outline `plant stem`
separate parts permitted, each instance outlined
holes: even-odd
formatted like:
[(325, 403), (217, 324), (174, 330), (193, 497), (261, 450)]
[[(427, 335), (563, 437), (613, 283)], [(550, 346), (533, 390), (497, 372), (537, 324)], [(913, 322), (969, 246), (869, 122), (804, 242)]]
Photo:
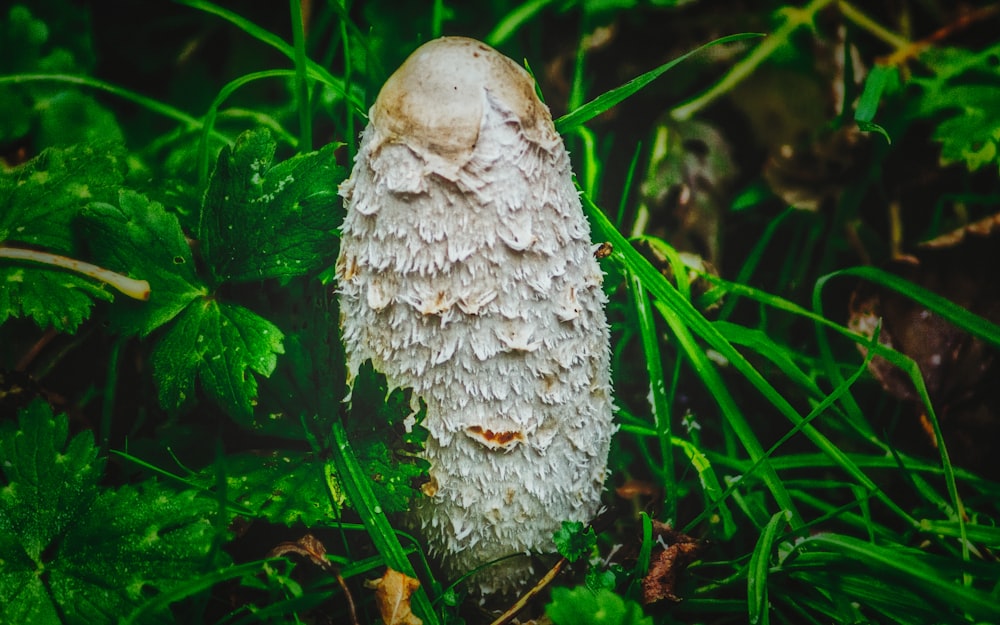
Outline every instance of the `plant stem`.
[(861, 11), (850, 3), (843, 0), (838, 1), (838, 7), (843, 17), (852, 22), (857, 26), (879, 39), (899, 50), (908, 48), (912, 43), (905, 38), (886, 28)]
[(311, 110), (308, 85), (306, 80), (307, 64), (307, 59), (305, 47), (305, 27), (302, 13), (301, 0), (289, 0), (290, 4), (293, 36), (295, 72), (295, 83), (300, 125), (300, 137), (299, 148), (300, 152), (312, 152), (312, 129)]
[(731, 90), (754, 71), (781, 46), (786, 43), (795, 30), (812, 22), (818, 12), (834, 0), (813, 0), (806, 7), (799, 9), (790, 7), (784, 10), (785, 20), (775, 32), (766, 38), (747, 56), (733, 67), (724, 77), (705, 92), (684, 104), (673, 109), (671, 113), (672, 117), (679, 121), (687, 120), (718, 98)]
[(28, 261), (63, 268), (95, 279), (109, 285), (127, 296), (137, 300), (146, 301), (150, 296), (150, 287), (147, 281), (134, 279), (86, 262), (50, 253), (20, 248), (6, 247), (0, 247), (0, 258), (6, 258)]

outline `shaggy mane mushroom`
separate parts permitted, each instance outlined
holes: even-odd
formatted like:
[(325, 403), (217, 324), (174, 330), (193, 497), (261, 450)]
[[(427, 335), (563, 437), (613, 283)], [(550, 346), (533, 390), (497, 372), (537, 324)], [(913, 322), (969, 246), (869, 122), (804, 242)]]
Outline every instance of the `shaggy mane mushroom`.
[[(371, 110), (351, 176), (339, 189), (347, 206), (337, 267), (343, 339), (351, 375), (369, 358), (393, 386), (409, 387), (427, 403), (424, 425), (430, 433), (424, 453), (431, 465), (427, 495), (414, 503), (410, 518), (449, 573), (458, 575), (505, 555), (553, 550), (552, 535), (564, 521), (590, 521), (599, 505), (613, 425), (609, 365), (609, 339), (601, 272), (571, 174), (570, 161), (546, 106), (536, 97), (532, 77), (516, 63), (479, 41), (447, 36), (420, 46), (386, 82)], [(516, 591), (531, 578), (530, 558), (519, 556), (487, 568), (473, 579), (484, 594)]]

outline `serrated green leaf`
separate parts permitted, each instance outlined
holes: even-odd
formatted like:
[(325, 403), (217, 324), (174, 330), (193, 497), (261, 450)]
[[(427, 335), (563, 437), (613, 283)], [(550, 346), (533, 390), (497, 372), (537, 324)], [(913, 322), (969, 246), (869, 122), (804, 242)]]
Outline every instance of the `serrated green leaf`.
[(634, 601), (621, 597), (610, 590), (602, 589), (595, 592), (583, 585), (573, 589), (565, 588), (553, 588), (551, 602), (545, 606), (545, 613), (555, 625), (653, 625), (653, 618), (645, 616), (640, 605)]
[(597, 537), (592, 527), (587, 527), (585, 532), (583, 522), (572, 522), (564, 521), (559, 529), (554, 533), (553, 538), (557, 551), (571, 563), (590, 555), (597, 542)]
[(18, 425), (7, 423), (0, 432), (0, 461), (5, 477), (0, 493), (0, 597), (0, 623), (110, 624), (142, 602), (152, 592), (166, 590), (205, 568), (215, 538), (211, 517), (216, 505), (212, 500), (197, 497), (196, 491), (170, 492), (153, 482), (102, 491), (97, 488), (104, 464), (90, 434), (80, 434), (68, 441), (68, 420), (65, 415), (54, 416), (46, 403), (37, 401), (21, 412)]
[(0, 428), (0, 462), (7, 485), (0, 490), (0, 532), (9, 532), (19, 538), (20, 546), (31, 561), (39, 562), (46, 547), (57, 537), (64, 533), (77, 516), (84, 512), (96, 493), (96, 484), (103, 468), (103, 461), (98, 461), (92, 434), (80, 433), (67, 444), (68, 422), (65, 416), (54, 420), (46, 403), (37, 400), (21, 413), (18, 424), (6, 421)]
[(26, 263), (19, 264), (0, 258), (0, 325), (10, 318), (30, 318), (41, 328), (51, 328), (63, 332), (74, 332), (83, 320), (89, 318), (95, 300), (113, 300), (112, 293), (91, 280), (61, 270), (49, 269)]
[(921, 58), (935, 73), (929, 77), (915, 77), (912, 82), (922, 88), (923, 94), (918, 103), (916, 115), (923, 117), (936, 117), (941, 120), (932, 137), (942, 144), (941, 160), (943, 164), (963, 162), (970, 171), (975, 171), (986, 165), (1000, 162), (1000, 121), (995, 114), (1000, 106), (1000, 76), (996, 71), (997, 60), (1000, 55), (1000, 44), (995, 44), (979, 52), (958, 48), (931, 48)]
[(66, 149), (48, 149), (32, 160), (0, 176), (0, 241), (24, 243), (58, 253), (71, 254), (77, 249), (72, 223), (84, 206), (95, 201), (109, 202), (114, 200), (124, 180), (124, 153), (121, 145), (112, 143), (97, 143), (74, 146)]
[(147, 302), (122, 301), (112, 309), (112, 319), (116, 327), (126, 335), (137, 334), (144, 336), (171, 320), (196, 298), (207, 294), (207, 290), (201, 283), (195, 272), (195, 261), (176, 216), (168, 212), (160, 205), (135, 192), (123, 190), (119, 195), (117, 205), (102, 203), (91, 204), (83, 212), (83, 225), (94, 256), (103, 266), (150, 282), (150, 298)]
[[(323, 464), (314, 453), (288, 450), (280, 450), (262, 454), (246, 453), (226, 455), (225, 470), (227, 489), (227, 499), (245, 506), (270, 522), (290, 526), (299, 522), (308, 527), (323, 526), (339, 516), (340, 508), (332, 506), (324, 479)], [(216, 478), (216, 469), (211, 465), (193, 479), (207, 488), (214, 487)]]
[(337, 145), (331, 144), (316, 152), (299, 155), (272, 166), (276, 145), (267, 130), (242, 133), (233, 148), (223, 148), (209, 186), (201, 218), (200, 237), (205, 257), (217, 281), (254, 281), (270, 278), (302, 275), (329, 262), (335, 253), (337, 242), (335, 231), (340, 221), (337, 187), (346, 172), (336, 165), (333, 153)]
[[(120, 145), (103, 143), (76, 146), (65, 150), (49, 149), (34, 159), (12, 170), (0, 173), (0, 243), (23, 247), (40, 247), (49, 252), (73, 255), (77, 250), (73, 222), (84, 206), (95, 200), (107, 200), (115, 195), (123, 180), (124, 158)], [(0, 259), (0, 324), (10, 317), (27, 317), (43, 328), (52, 327), (61, 331), (74, 331), (83, 320), (89, 317), (94, 299), (111, 300), (111, 294), (98, 284), (70, 273), (20, 261)]]
[(255, 373), (267, 377), (275, 369), (277, 354), (283, 353), (283, 333), (272, 323), (243, 307), (209, 298), (195, 300), (183, 310), (154, 348), (151, 358), (154, 374), (159, 386), (159, 403), (169, 410), (178, 410), (194, 399), (196, 378), (207, 396), (237, 419), (247, 423), (251, 419), (257, 392)]

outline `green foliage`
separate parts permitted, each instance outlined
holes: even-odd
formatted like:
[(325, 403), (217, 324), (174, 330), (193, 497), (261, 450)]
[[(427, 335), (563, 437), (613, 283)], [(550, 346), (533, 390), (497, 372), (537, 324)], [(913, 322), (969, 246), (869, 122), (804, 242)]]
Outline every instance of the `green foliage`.
[(426, 475), (429, 463), (415, 455), (426, 439), (427, 431), (419, 424), (423, 417), (425, 406), (413, 398), (411, 389), (389, 389), (385, 376), (374, 370), (369, 360), (360, 367), (352, 385), (350, 418), (346, 423), (348, 434), (360, 462), (371, 480), (371, 487), (380, 505), (387, 514), (407, 510), (410, 499), (420, 494), (414, 488), (420, 478)]
[[(90, 96), (72, 87), (55, 87), (41, 83), (25, 84), (0, 84), (0, 145), (32, 135), (38, 147), (66, 146), (93, 141), (121, 142), (123, 135), (114, 114)], [(14, 4), (6, 15), (0, 15), (0, 74), (32, 73), (47, 74), (75, 74), (80, 72), (86, 59), (78, 59), (76, 55), (90, 56), (91, 52), (86, 42), (75, 41), (72, 31), (53, 30), (47, 22), (37, 16), (26, 5)], [(78, 13), (80, 9), (61, 3), (53, 8), (68, 18)]]
[(555, 588), (552, 592), (552, 600), (545, 608), (545, 612), (555, 625), (653, 625), (652, 617), (644, 616), (641, 606), (636, 602), (626, 599), (607, 589), (602, 589), (595, 592), (584, 586), (572, 588)]
[(117, 204), (93, 203), (84, 209), (82, 225), (94, 258), (104, 266), (128, 272), (149, 282), (152, 290), (148, 302), (125, 301), (112, 309), (111, 315), (116, 329), (127, 336), (135, 334), (145, 336), (172, 320), (196, 298), (206, 296), (209, 292), (196, 275), (195, 260), (176, 215), (165, 210), (163, 206), (133, 191), (121, 190)]
[(979, 52), (958, 48), (932, 48), (923, 57), (934, 73), (929, 78), (917, 77), (912, 81), (924, 90), (916, 114), (921, 117), (931, 117), (941, 119), (932, 137), (942, 143), (941, 161), (945, 164), (964, 162), (969, 171), (975, 171), (986, 165), (1000, 164), (1000, 120), (995, 113), (1000, 107), (1000, 77), (997, 72), (997, 65), (1000, 60), (1000, 44), (995, 44)]
[(251, 132), (240, 137), (233, 148), (223, 148), (209, 186), (201, 215), (200, 236), (202, 251), (216, 282), (242, 282), (302, 275), (329, 262), (336, 250), (335, 231), (342, 218), (337, 208), (336, 187), (344, 177), (344, 170), (334, 164), (333, 152), (338, 145), (329, 144), (317, 152), (300, 155), (272, 166), (276, 145), (268, 132)]
[[(50, 407), (38, 400), (20, 414), (18, 423), (8, 422), (0, 425), (0, 462), (5, 478), (0, 493), (0, 592), (6, 599), (0, 607), (0, 621), (15, 623), (114, 623), (153, 593), (165, 591), (210, 566), (215, 530), (211, 522), (216, 503), (199, 496), (196, 491), (173, 492), (153, 481), (111, 489), (97, 486), (105, 466), (88, 431), (70, 438), (66, 415), (53, 416)], [(161, 615), (159, 621), (170, 622), (169, 615)]]
[[(28, 163), (9, 171), (0, 172), (0, 241), (16, 247), (40, 247), (47, 251), (73, 256), (81, 250), (72, 226), (89, 202), (112, 200), (123, 182), (124, 152), (119, 144), (98, 143), (80, 145), (64, 149), (50, 148)], [(39, 327), (73, 332), (90, 314), (94, 299), (111, 299), (111, 295), (92, 283), (69, 273), (38, 265), (0, 259), (0, 282), (4, 287), (0, 292), (0, 324), (10, 316), (31, 318)]]
[(583, 558), (590, 556), (597, 544), (597, 537), (592, 527), (584, 528), (584, 524), (580, 522), (564, 522), (561, 528), (554, 534), (553, 538), (557, 551), (570, 562), (574, 562)]
[(234, 417), (246, 421), (252, 417), (253, 402), (257, 394), (257, 381), (253, 373), (268, 377), (276, 366), (277, 355), (283, 352), (281, 331), (269, 321), (244, 307), (210, 298), (200, 298), (188, 305), (157, 343), (151, 355), (151, 364), (158, 383), (160, 404), (169, 410), (177, 410), (189, 406), (196, 398), (196, 379), (205, 394)]
[[(342, 499), (332, 503), (324, 478), (321, 461), (314, 453), (289, 450), (277, 450), (266, 454), (254, 453), (228, 454), (222, 469), (225, 473), (227, 499), (249, 510), (254, 517), (264, 519), (272, 523), (292, 526), (299, 524), (309, 527), (324, 526), (341, 513)], [(217, 478), (215, 474), (219, 468), (213, 465), (200, 472), (194, 481), (206, 488), (214, 487)]]

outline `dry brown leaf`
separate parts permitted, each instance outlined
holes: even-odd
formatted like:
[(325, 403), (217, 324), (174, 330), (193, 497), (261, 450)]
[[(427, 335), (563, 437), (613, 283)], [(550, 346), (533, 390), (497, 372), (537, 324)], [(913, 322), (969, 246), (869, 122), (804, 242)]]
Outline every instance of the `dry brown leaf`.
[(394, 570), (389, 567), (383, 577), (374, 583), (376, 604), (385, 625), (422, 625), (422, 620), (413, 614), (411, 607), (411, 596), (420, 587), (420, 582), (416, 579)]
[(642, 601), (647, 605), (665, 599), (676, 602), (681, 600), (675, 592), (679, 578), (688, 565), (696, 559), (702, 547), (701, 542), (683, 533), (673, 530), (670, 526), (653, 520), (653, 532), (658, 544), (654, 549), (650, 561), (649, 569), (642, 581)]
[(330, 571), (332, 567), (332, 563), (326, 559), (326, 553), (325, 546), (316, 538), (312, 535), (307, 533), (296, 542), (286, 542), (280, 543), (271, 550), (267, 555), (268, 558), (278, 557), (290, 553), (294, 553), (307, 558), (315, 564), (326, 571)]

